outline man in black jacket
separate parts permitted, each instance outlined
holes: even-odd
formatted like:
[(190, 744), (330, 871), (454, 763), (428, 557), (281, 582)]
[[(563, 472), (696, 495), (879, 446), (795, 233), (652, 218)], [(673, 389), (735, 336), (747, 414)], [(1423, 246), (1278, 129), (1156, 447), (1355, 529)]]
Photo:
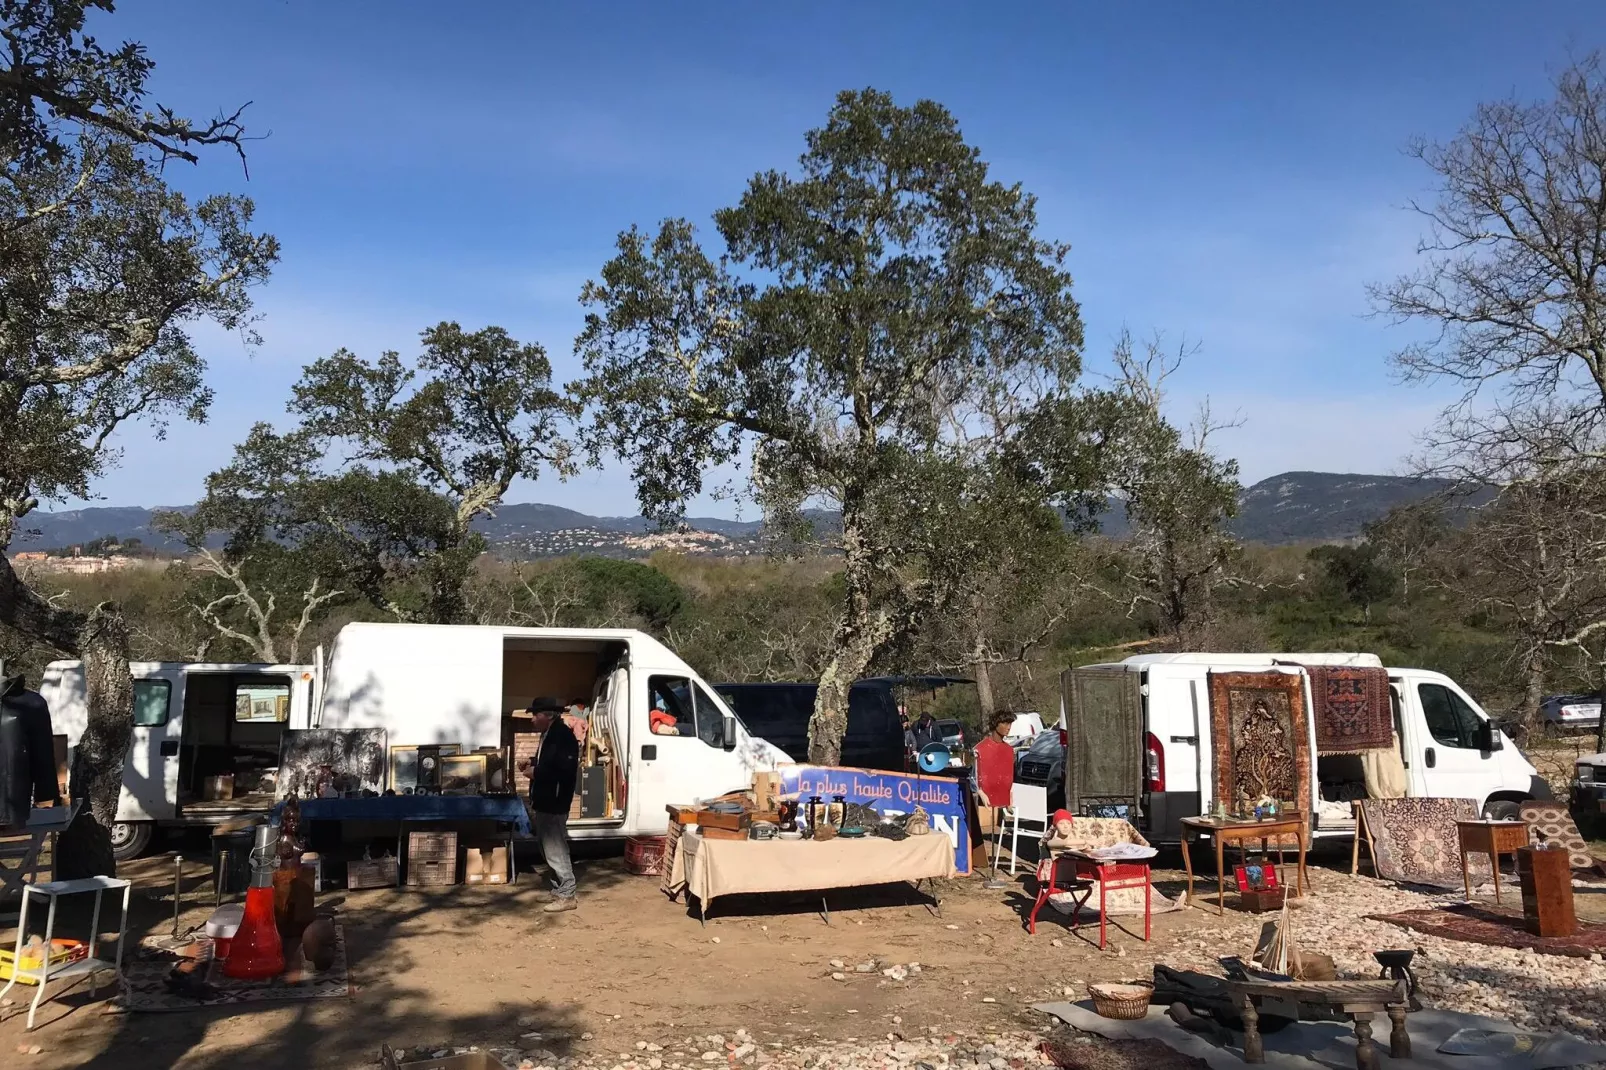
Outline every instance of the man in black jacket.
[(575, 735), (561, 717), (561, 708), (554, 700), (538, 700), (532, 704), (533, 727), (542, 734), (541, 744), (533, 763), (530, 785), (530, 802), (543, 854), (553, 874), (554, 897), (542, 910), (552, 913), (576, 909), (576, 884), (570, 853), (567, 822), (575, 794), (580, 749)]

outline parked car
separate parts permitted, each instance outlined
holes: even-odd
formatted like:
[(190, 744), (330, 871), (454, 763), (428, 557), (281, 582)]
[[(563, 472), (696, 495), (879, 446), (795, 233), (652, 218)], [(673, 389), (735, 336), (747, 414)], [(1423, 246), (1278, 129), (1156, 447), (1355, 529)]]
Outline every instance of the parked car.
[(1019, 783), (1046, 786), (1048, 790), (1048, 806), (1050, 813), (1063, 807), (1065, 787), (1064, 763), (1067, 745), (1065, 732), (1061, 730), (1046, 730), (1036, 735), (1025, 749), (1017, 754), (1015, 780)]
[(1598, 727), (1601, 715), (1601, 699), (1599, 693), (1585, 694), (1555, 695), (1544, 698), (1539, 708), (1540, 719), (1547, 727), (1564, 730), (1575, 728)]

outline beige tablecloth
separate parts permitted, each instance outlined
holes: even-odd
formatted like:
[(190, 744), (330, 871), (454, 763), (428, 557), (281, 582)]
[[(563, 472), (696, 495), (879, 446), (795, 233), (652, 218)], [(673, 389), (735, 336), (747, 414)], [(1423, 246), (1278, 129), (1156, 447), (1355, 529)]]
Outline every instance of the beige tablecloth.
[(947, 837), (934, 833), (895, 841), (879, 838), (792, 841), (706, 840), (693, 828), (687, 828), (681, 838), (672, 865), (672, 884), (698, 897), (705, 909), (717, 897), (730, 894), (819, 890), (956, 876), (953, 845)]

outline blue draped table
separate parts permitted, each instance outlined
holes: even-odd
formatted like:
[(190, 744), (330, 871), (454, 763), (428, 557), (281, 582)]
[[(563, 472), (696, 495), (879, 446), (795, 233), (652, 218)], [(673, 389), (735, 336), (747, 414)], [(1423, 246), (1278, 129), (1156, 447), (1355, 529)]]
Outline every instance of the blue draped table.
[[(522, 798), (513, 796), (389, 795), (365, 798), (323, 798), (298, 800), (302, 822), (352, 821), (394, 822), (398, 823), (397, 880), (401, 887), (407, 826), (413, 824), (489, 821), (510, 826), (508, 841), (510, 883), (516, 882), (516, 867), (513, 857), (513, 835), (531, 836), (529, 816)], [(274, 807), (273, 816), (276, 822), (283, 807), (282, 802)]]

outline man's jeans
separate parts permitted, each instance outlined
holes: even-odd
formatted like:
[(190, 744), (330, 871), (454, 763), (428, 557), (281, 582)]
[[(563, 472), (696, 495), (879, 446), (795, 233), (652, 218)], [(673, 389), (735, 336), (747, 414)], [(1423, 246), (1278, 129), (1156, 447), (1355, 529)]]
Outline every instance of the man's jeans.
[(548, 814), (539, 812), (534, 814), (535, 827), (547, 865), (552, 869), (554, 892), (560, 898), (573, 898), (576, 893), (576, 883), (570, 853), (570, 846), (567, 830), (567, 814)]

